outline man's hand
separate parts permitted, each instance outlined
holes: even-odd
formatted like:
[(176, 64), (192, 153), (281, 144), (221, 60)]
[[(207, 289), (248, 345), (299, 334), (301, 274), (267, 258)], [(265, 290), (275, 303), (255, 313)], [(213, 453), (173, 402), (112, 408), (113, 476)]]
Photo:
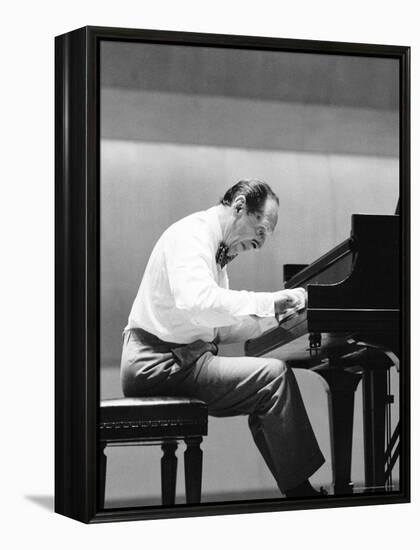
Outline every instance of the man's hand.
[(279, 291), (274, 293), (275, 311), (275, 316), (281, 315), (286, 313), (290, 310), (298, 310), (304, 308), (306, 305), (307, 294), (305, 288), (297, 288), (293, 289), (288, 289)]

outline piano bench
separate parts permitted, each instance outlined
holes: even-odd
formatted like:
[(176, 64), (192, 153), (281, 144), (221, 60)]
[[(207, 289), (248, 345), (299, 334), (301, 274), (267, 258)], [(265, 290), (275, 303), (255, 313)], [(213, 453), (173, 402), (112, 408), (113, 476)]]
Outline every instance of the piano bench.
[(99, 505), (103, 510), (105, 503), (106, 469), (107, 457), (105, 453), (106, 446), (145, 445), (161, 445), (163, 453), (161, 460), (161, 496), (163, 505), (175, 505), (177, 465), (176, 449), (179, 441), (183, 440), (186, 444), (184, 459), (186, 503), (199, 503), (201, 499), (202, 453), (200, 446), (203, 436), (207, 435), (208, 417), (208, 409), (207, 404), (197, 399), (181, 397), (139, 397), (102, 400), (100, 407), (99, 436)]

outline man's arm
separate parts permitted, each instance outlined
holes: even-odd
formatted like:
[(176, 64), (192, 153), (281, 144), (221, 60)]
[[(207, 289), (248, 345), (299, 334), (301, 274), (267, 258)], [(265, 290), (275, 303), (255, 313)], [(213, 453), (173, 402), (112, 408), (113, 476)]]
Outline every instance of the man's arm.
[(181, 235), (174, 235), (173, 239), (168, 240), (164, 251), (168, 279), (176, 307), (182, 310), (186, 310), (190, 313), (192, 322), (198, 325), (215, 328), (226, 327), (243, 323), (244, 330), (249, 331), (253, 334), (262, 333), (263, 329), (247, 319), (251, 316), (273, 319), (277, 316), (305, 303), (305, 289), (282, 290), (274, 293), (270, 292), (257, 292), (230, 290), (228, 286), (228, 281), (226, 271), (221, 274), (220, 279), (221, 287), (216, 280), (214, 272), (215, 266), (215, 259), (205, 240), (193, 231), (189, 233), (183, 231)]
[(209, 247), (201, 240), (200, 235), (194, 234), (186, 235), (184, 231), (182, 238), (173, 238), (166, 243), (165, 252), (166, 269), (169, 283), (176, 307), (182, 310), (186, 310), (190, 313), (192, 322), (198, 325), (215, 328), (233, 325), (251, 315), (256, 315), (260, 317), (274, 317), (275, 311), (274, 306), (273, 293), (263, 292), (236, 291), (221, 287), (215, 279), (215, 260)]
[(297, 289), (284, 290), (273, 293), (273, 297), (276, 313), (276, 317), (265, 317), (249, 316), (236, 324), (228, 327), (221, 327), (217, 332), (218, 343), (230, 343), (241, 342), (261, 336), (263, 333), (276, 327), (282, 319), (292, 314), (305, 308), (306, 304), (306, 291), (302, 288), (295, 288)]

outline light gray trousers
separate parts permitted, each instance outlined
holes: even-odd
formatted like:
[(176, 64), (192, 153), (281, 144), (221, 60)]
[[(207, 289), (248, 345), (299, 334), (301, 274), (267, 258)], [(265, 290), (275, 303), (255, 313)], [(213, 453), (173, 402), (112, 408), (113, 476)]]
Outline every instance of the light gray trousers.
[(136, 329), (124, 332), (124, 338), (121, 367), (121, 381), (124, 394), (128, 397), (157, 395), (194, 397), (207, 402), (210, 415), (219, 417), (249, 415), (248, 422), (254, 441), (282, 492), (297, 486), (312, 475), (325, 461), (319, 448), (306, 412), (294, 374), (282, 361), (270, 358), (240, 357), (223, 357), (206, 352), (191, 366), (181, 366), (176, 361), (170, 349), (177, 345), (164, 342), (146, 332)]

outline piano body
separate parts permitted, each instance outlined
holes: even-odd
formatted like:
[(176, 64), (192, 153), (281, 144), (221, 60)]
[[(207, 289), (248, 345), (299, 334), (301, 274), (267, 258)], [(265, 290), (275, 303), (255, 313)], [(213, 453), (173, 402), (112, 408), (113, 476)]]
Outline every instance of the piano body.
[(391, 436), (389, 408), (392, 398), (389, 394), (389, 370), (392, 365), (399, 366), (400, 344), (400, 216), (371, 215), (353, 214), (350, 237), (309, 266), (284, 266), (285, 288), (306, 287), (308, 295), (307, 309), (286, 318), (275, 328), (265, 333), (260, 337), (246, 342), (245, 355), (279, 357), (292, 367), (312, 369), (322, 376), (329, 385), (331, 440), (334, 494), (352, 493), (351, 471), (354, 401), (354, 393), (361, 379), (363, 384), (363, 406), (365, 481), (365, 492), (392, 490), (392, 469), (399, 454), (398, 429)]

